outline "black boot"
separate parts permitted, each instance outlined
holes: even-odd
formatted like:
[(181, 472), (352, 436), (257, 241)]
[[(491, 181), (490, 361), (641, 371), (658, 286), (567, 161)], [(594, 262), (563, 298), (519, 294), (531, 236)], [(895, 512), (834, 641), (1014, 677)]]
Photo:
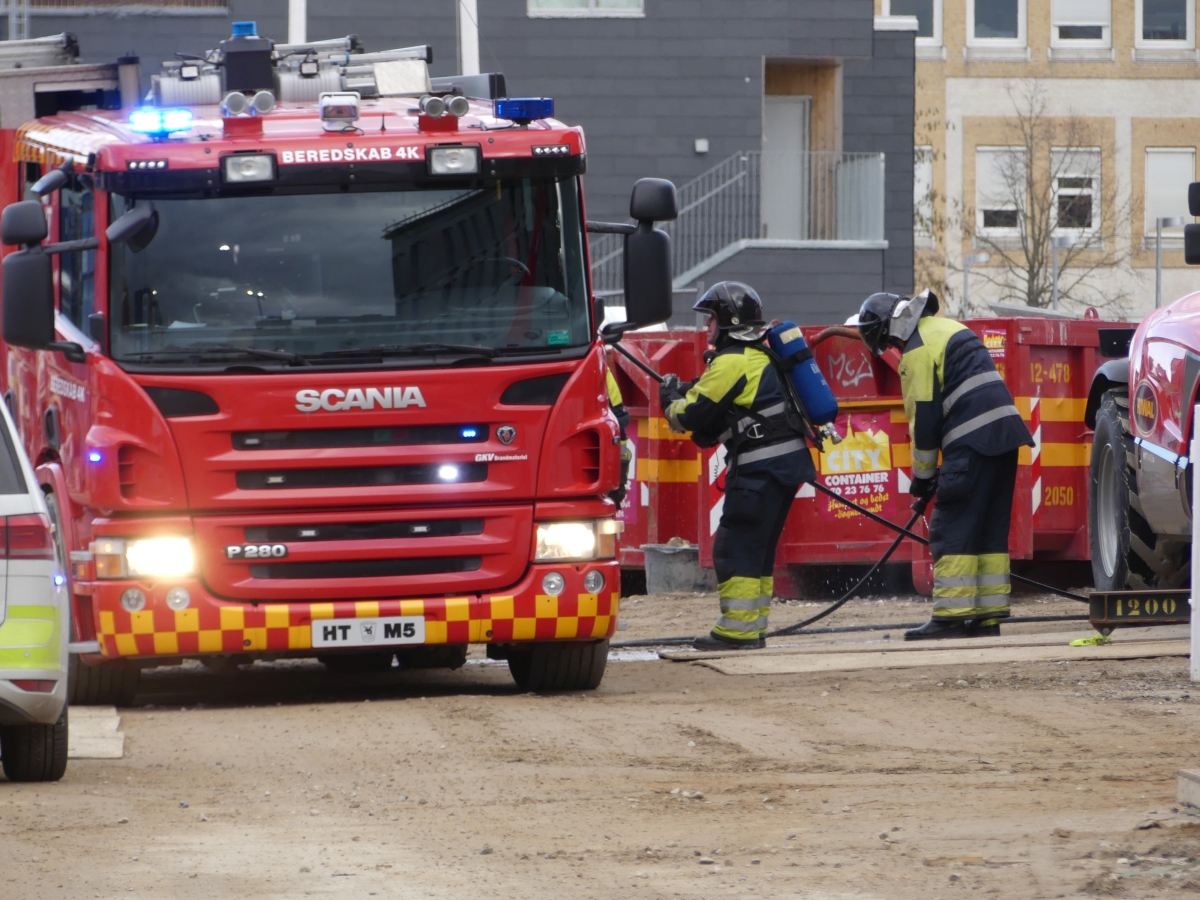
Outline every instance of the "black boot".
[(977, 624), (977, 620), (971, 619), (948, 621), (941, 621), (932, 619), (920, 627), (906, 631), (904, 637), (905, 641), (916, 640), (928, 640), (990, 636), (1000, 636), (999, 623), (992, 619), (989, 624), (983, 625)]
[(698, 650), (709, 651), (765, 649), (765, 640), (761, 637), (753, 639), (730, 639), (713, 632), (709, 634), (697, 637), (693, 642), (692, 646)]

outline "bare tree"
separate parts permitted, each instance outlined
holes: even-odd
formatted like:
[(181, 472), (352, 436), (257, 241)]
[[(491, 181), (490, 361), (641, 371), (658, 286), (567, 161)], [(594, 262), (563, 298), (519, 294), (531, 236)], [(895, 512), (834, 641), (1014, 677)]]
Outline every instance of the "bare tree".
[[(958, 207), (938, 187), (933, 173), (938, 162), (944, 161), (945, 153), (937, 147), (935, 137), (940, 132), (947, 135), (955, 126), (945, 119), (941, 102), (915, 110), (915, 144), (917, 149), (914, 159), (916, 167), (928, 166), (931, 176), (914, 194), (914, 292), (928, 288), (952, 306), (958, 292), (949, 278), (953, 268), (948, 267), (945, 250), (946, 235), (958, 222)], [(919, 94), (925, 85), (918, 79), (917, 88)]]
[(1114, 166), (1109, 177), (1103, 177), (1104, 137), (1091, 121), (1075, 115), (1049, 116), (1043, 85), (1031, 80), (1010, 91), (1015, 113), (1009, 120), (1001, 147), (977, 150), (977, 192), (969, 206), (965, 201), (962, 228), (974, 251), (988, 252), (991, 264), (971, 269), (973, 284), (991, 285), (990, 298), (1010, 305), (1050, 308), (1054, 291), (1054, 251), (1057, 242), (1058, 301), (1099, 307), (1113, 313), (1123, 310), (1134, 275), (1131, 246), (1127, 240), (1118, 241), (1116, 225), (1130, 222), (1129, 200), (1121, 201)]

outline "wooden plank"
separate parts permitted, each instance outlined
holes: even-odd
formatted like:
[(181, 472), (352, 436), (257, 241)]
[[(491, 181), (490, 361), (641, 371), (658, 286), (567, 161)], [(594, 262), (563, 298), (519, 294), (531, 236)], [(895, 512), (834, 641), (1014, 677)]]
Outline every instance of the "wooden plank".
[[(1088, 629), (1075, 631), (1044, 632), (958, 639), (947, 639), (931, 642), (882, 641), (878, 638), (860, 638), (856, 643), (837, 643), (770, 646), (764, 650), (752, 651), (754, 656), (834, 653), (919, 652), (931, 650), (1028, 647), (1046, 645), (1065, 645), (1076, 639), (1096, 636), (1095, 631)], [(1187, 625), (1166, 626), (1123, 629), (1113, 635), (1113, 641), (1117, 643), (1176, 640), (1186, 640), (1189, 635)], [(743, 657), (748, 651), (733, 650), (729, 651), (698, 652), (697, 651), (661, 651), (660, 657), (675, 661), (691, 662), (707, 659)]]
[(1134, 641), (1118, 644), (1071, 647), (1064, 644), (1053, 646), (999, 647), (968, 649), (929, 649), (908, 653), (869, 652), (792, 655), (765, 655), (744, 653), (740, 656), (698, 660), (697, 664), (706, 666), (727, 675), (781, 675), (896, 668), (921, 668), (956, 665), (982, 665), (1019, 662), (1131, 659), (1189, 655), (1190, 644), (1184, 640), (1166, 641)]

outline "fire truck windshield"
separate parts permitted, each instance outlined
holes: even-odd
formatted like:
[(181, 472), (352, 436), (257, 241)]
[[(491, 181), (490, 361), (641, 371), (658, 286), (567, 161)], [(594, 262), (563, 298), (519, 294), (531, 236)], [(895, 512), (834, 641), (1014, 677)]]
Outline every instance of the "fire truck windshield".
[(511, 180), (471, 189), (364, 189), (193, 199), (111, 197), (113, 219), (134, 203), (153, 203), (160, 223), (150, 243), (137, 253), (129, 243), (110, 247), (109, 312), (111, 353), (116, 360), (135, 365), (174, 366), (249, 360), (262, 367), (339, 363), (386, 364), (388, 355), (408, 358), (452, 354), (499, 358), (509, 354), (555, 353), (590, 343), (578, 181), (568, 178)]

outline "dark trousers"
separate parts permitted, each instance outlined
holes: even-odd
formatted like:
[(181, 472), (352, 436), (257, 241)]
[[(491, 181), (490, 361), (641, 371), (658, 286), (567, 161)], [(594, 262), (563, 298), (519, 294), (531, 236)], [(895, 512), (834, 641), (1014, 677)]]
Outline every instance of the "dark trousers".
[(714, 538), (713, 558), (720, 591), (721, 616), (713, 631), (721, 636), (735, 640), (755, 640), (767, 629), (773, 585), (773, 573), (777, 546), (799, 484), (787, 484), (768, 472), (743, 471), (737, 473), (735, 483), (726, 489), (721, 520)]
[(930, 547), (934, 561), (934, 618), (940, 620), (989, 619), (1008, 615), (1010, 594), (1008, 543), (1019, 451), (1014, 450), (999, 456), (986, 456), (966, 447), (945, 452), (939, 473), (936, 499), (930, 525)]

